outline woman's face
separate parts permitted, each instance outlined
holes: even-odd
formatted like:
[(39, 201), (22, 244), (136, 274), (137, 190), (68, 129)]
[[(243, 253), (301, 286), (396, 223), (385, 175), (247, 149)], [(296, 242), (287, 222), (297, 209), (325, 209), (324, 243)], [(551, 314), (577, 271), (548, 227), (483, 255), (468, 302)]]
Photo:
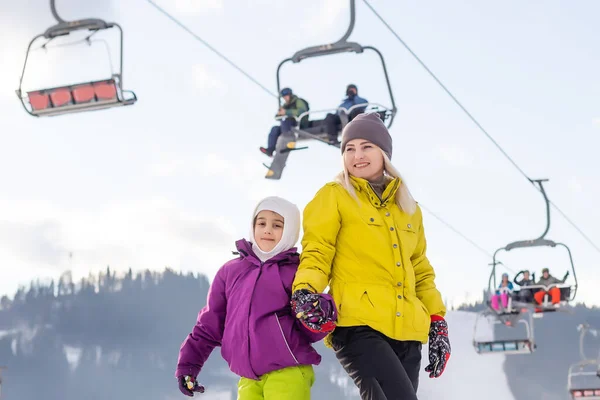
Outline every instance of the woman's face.
[(384, 170), (384, 161), (382, 152), (379, 147), (368, 141), (360, 139), (354, 139), (348, 142), (344, 150), (344, 163), (350, 174), (355, 177), (372, 181), (381, 177)]

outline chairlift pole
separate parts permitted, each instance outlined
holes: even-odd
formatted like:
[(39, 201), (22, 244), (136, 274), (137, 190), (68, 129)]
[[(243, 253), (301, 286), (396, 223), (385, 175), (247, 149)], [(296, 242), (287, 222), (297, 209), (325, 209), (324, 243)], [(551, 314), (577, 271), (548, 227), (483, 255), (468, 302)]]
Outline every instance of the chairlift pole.
[(56, 0), (50, 0), (50, 5), (51, 11), (53, 16), (59, 24), (64, 23), (68, 22), (64, 20), (63, 20), (58, 14), (56, 10), (55, 1)]
[(549, 180), (547, 179), (537, 179), (535, 180), (529, 179), (531, 183), (534, 183), (538, 185), (541, 193), (542, 193), (546, 206), (546, 217), (547, 221), (546, 228), (542, 235), (537, 239), (535, 240), (540, 240), (544, 239), (550, 228), (550, 205), (548, 197), (543, 186), (542, 182), (546, 182)]
[[(505, 248), (497, 249), (493, 256), (493, 262), (488, 264), (488, 265), (492, 265), (492, 272), (491, 272), (488, 284), (490, 294), (497, 285), (496, 284), (496, 265), (502, 265), (504, 264), (500, 261), (496, 261), (496, 256), (498, 252), (504, 249)], [(493, 282), (493, 287), (492, 284), (492, 280)]]
[(350, 36), (353, 30), (355, 23), (355, 0), (350, 0), (350, 20), (348, 28), (346, 32), (343, 37), (339, 39), (336, 43), (345, 43)]

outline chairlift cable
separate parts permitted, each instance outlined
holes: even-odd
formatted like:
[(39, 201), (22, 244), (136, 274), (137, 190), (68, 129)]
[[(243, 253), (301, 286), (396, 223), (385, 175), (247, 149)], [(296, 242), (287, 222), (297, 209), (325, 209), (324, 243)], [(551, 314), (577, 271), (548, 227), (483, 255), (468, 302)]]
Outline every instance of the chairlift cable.
[[(423, 205), (423, 203), (419, 202), (419, 206), (424, 210), (446, 226), (458, 235), (460, 236), (468, 242), (482, 253), (491, 258), (494, 256), (486, 250), (446, 221)], [(504, 266), (505, 268), (514, 274), (516, 274), (516, 272), (505, 265)]]
[(228, 58), (212, 46), (191, 30), (176, 18), (167, 12), (151, 0), (146, 0), (166, 16), (195, 38), (195, 39), (203, 44), (220, 57), (241, 73), (267, 93), (272, 96), (278, 98), (279, 96), (263, 85)]
[[(429, 74), (464, 112), (480, 130), (497, 148), (519, 172), (519, 173), (524, 176), (539, 192), (540, 190), (531, 179), (484, 128), (440, 80), (427, 66), (406, 43), (373, 7), (368, 0), (362, 0), (366, 5), (408, 51)], [(565, 219), (569, 224), (573, 227), (600, 253), (600, 247), (591, 240), (555, 203), (554, 204), (551, 200), (550, 203)]]

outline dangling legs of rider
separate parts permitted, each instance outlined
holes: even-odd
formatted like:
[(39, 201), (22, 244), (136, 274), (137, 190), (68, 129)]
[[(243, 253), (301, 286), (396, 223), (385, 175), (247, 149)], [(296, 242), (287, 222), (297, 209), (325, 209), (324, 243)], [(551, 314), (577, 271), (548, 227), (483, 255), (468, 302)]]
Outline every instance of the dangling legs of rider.
[[(545, 295), (547, 294), (550, 296), (552, 305), (555, 305), (560, 303), (560, 289), (556, 287), (554, 287), (547, 291), (541, 290), (535, 293), (534, 296), (536, 303), (541, 305), (543, 303)], [(537, 312), (541, 312), (542, 308), (536, 307), (535, 311)]]

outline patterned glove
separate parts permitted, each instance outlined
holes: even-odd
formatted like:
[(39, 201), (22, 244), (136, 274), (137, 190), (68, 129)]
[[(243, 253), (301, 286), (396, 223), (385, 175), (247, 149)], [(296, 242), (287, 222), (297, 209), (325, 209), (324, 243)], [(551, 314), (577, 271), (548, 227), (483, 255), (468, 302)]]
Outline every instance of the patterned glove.
[(291, 305), (293, 311), (304, 326), (312, 332), (321, 333), (327, 333), (335, 330), (335, 307), (326, 299), (319, 294), (313, 293), (306, 289), (301, 289), (294, 292), (291, 299)]
[(194, 397), (194, 392), (204, 393), (205, 387), (199, 384), (194, 377), (186, 375), (178, 376), (179, 389), (183, 394), (190, 397)]
[(430, 364), (425, 368), (425, 371), (430, 373), (429, 378), (436, 378), (441, 376), (451, 355), (451, 348), (448, 333), (448, 326), (444, 318), (437, 315), (432, 315), (429, 336), (429, 360)]

